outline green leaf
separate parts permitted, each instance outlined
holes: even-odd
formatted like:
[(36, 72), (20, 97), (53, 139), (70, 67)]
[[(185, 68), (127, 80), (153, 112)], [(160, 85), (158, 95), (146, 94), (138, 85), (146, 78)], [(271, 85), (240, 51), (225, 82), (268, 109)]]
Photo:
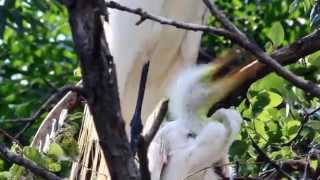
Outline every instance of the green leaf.
[(51, 162), (47, 165), (47, 169), (52, 172), (60, 172), (61, 170), (61, 165), (59, 163)]
[(56, 143), (53, 143), (49, 145), (49, 148), (48, 155), (50, 155), (56, 158), (58, 158), (64, 156), (65, 152), (64, 154), (64, 151), (60, 145)]
[(285, 34), (284, 31), (282, 24), (279, 22), (275, 22), (274, 24), (273, 22), (271, 29), (270, 28), (267, 34), (268, 38), (271, 40), (274, 45), (275, 46), (277, 47), (283, 44)]
[(269, 91), (268, 93), (270, 101), (267, 107), (268, 108), (276, 107), (280, 105), (281, 104), (283, 100), (281, 96), (279, 94)]
[(11, 176), (11, 173), (7, 171), (2, 171), (4, 172), (0, 172), (0, 180), (9, 180)]
[(33, 161), (39, 165), (42, 166), (43, 164), (42, 154), (35, 148), (33, 147), (24, 147), (23, 152), (24, 155), (29, 159)]
[(15, 164), (10, 168), (9, 173), (10, 171), (10, 180), (21, 180), (23, 175), (27, 172), (26, 171), (22, 166), (19, 166)]

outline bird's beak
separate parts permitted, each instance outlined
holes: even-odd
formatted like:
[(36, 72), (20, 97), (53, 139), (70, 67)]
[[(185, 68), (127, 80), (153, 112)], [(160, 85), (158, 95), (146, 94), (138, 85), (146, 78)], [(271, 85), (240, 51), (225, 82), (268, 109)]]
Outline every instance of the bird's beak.
[[(225, 98), (230, 95), (231, 92), (236, 92), (235, 89), (239, 88), (243, 84), (251, 79), (251, 77), (256, 77), (256, 74), (265, 66), (257, 61), (246, 64), (236, 68), (229, 68), (230, 61), (225, 61), (220, 63), (213, 63), (209, 64), (208, 72), (205, 72), (204, 79), (207, 84), (213, 88), (217, 88), (214, 92), (216, 93), (212, 95), (212, 99), (208, 99), (207, 106), (211, 106), (221, 101)], [(207, 113), (207, 109), (202, 109), (201, 115)]]

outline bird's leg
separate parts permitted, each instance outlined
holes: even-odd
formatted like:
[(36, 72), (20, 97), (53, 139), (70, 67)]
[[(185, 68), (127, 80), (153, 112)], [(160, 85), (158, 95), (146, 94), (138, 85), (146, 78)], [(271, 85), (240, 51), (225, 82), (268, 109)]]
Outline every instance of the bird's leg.
[(131, 141), (130, 143), (132, 152), (134, 155), (137, 151), (138, 142), (140, 138), (139, 138), (142, 132), (143, 128), (143, 126), (141, 118), (141, 113), (144, 95), (147, 78), (149, 67), (150, 62), (149, 61), (144, 64), (141, 74), (141, 77), (139, 87), (137, 101), (135, 111), (132, 119), (130, 124), (131, 128)]

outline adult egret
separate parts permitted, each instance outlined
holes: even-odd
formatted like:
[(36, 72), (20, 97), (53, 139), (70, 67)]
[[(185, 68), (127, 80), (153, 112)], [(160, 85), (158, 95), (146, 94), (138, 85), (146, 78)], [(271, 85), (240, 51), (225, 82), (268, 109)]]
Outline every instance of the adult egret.
[[(135, 22), (139, 21), (140, 17), (113, 9), (109, 9), (109, 22), (105, 24), (105, 31), (112, 56), (113, 55), (116, 66), (120, 98), (121, 101), (122, 113), (128, 127), (130, 121), (134, 111), (141, 70), (144, 63), (150, 59), (150, 67), (142, 110), (142, 119), (145, 121), (156, 105), (165, 95), (165, 90), (169, 81), (176, 75), (176, 72), (196, 62), (201, 38), (201, 33), (188, 31), (162, 25), (158, 23), (148, 20), (137, 26)], [(202, 24), (205, 20), (206, 9), (202, 1), (194, 0), (116, 0), (120, 4), (133, 8), (141, 8), (150, 13), (176, 20), (192, 23)]]
[(231, 144), (239, 131), (242, 120), (241, 116), (237, 111), (230, 109), (219, 109), (210, 117), (206, 117), (211, 106), (218, 101), (233, 87), (233, 82), (237, 79), (230, 76), (220, 77), (221, 64), (211, 64), (192, 67), (180, 74), (177, 79), (173, 84), (169, 94), (169, 116), (174, 120), (167, 123), (160, 129), (155, 138), (151, 143), (148, 151), (149, 167), (152, 180), (182, 180), (186, 179), (199, 180), (213, 180), (220, 179), (212, 168), (208, 168), (220, 161), (228, 158), (228, 151)]

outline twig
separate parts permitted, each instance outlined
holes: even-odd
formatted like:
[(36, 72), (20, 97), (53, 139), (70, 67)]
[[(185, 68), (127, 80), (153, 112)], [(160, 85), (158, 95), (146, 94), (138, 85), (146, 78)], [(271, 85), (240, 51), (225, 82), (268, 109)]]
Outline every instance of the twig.
[[(198, 24), (188, 23), (177, 21), (167, 18), (155, 15), (152, 14), (147, 12), (140, 8), (132, 8), (124, 6), (118, 3), (113, 1), (106, 2), (106, 7), (123, 11), (138, 15), (139, 16), (144, 20), (148, 20), (147, 19), (160, 23), (160, 24), (173, 26), (177, 28), (182, 29), (194, 31), (199, 31), (206, 32), (227, 37), (232, 37), (233, 33), (221, 28), (216, 28)], [(139, 21), (138, 24), (141, 24), (141, 21)]]
[(50, 105), (54, 103), (58, 99), (59, 99), (68, 92), (71, 91), (75, 92), (84, 96), (86, 96), (86, 94), (84, 90), (80, 87), (72, 86), (63, 86), (65, 87), (60, 88), (57, 92), (50, 96), (41, 106), (36, 112), (31, 115), (31, 117), (26, 118), (3, 121), (4, 122), (11, 122), (9, 123), (16, 122), (26, 122), (26, 123), (22, 129), (15, 135), (15, 138), (19, 138), (33, 123), (33, 122), (45, 112), (46, 112)]
[[(238, 44), (245, 49), (250, 52), (254, 55), (263, 63), (267, 65), (271, 68), (280, 76), (291, 82), (291, 83), (309, 93), (317, 97), (320, 97), (320, 87), (313, 83), (309, 81), (300, 78), (282, 66), (274, 59), (263, 51), (259, 46), (252, 42), (245, 36), (239, 34), (231, 28), (232, 31), (220, 28), (217, 28), (201, 25), (176, 21), (166, 18), (150, 14), (140, 8), (130, 8), (122, 5), (113, 1), (111, 1), (106, 3), (106, 6), (110, 8), (117, 9), (123, 11), (129, 12), (140, 16), (143, 20), (148, 19), (152, 20), (161, 24), (169, 25), (174, 26), (177, 28), (186, 29), (184, 30), (200, 31), (208, 33), (215, 35), (223, 36)], [(226, 16), (218, 16), (222, 18)], [(222, 12), (217, 12), (218, 14)]]
[(319, 86), (315, 84), (310, 81), (305, 80), (297, 76), (290, 71), (285, 68), (274, 59), (262, 50), (258, 45), (254, 43), (243, 33), (227, 18), (225, 14), (221, 11), (212, 3), (211, 4), (208, 0), (204, 0), (202, 1), (206, 4), (210, 11), (212, 15), (216, 17), (223, 25), (226, 29), (232, 32), (233, 32), (236, 37), (236, 39), (229, 38), (257, 57), (259, 61), (269, 66), (280, 76), (284, 78), (296, 86), (302, 89), (307, 92), (309, 92), (313, 95), (319, 97), (320, 97), (320, 90)]
[(131, 128), (131, 143), (130, 141), (131, 146), (131, 150), (134, 156), (137, 151), (137, 147), (139, 139), (140, 134), (141, 135), (143, 128), (143, 126), (141, 118), (141, 113), (143, 102), (145, 92), (145, 88), (147, 80), (148, 73), (149, 69), (150, 61), (147, 61), (143, 66), (141, 74), (141, 77), (139, 86), (137, 99), (135, 111), (132, 119), (130, 124)]
[(9, 133), (4, 130), (0, 128), (0, 133), (7, 137), (9, 139), (13, 142), (17, 143), (20, 147), (24, 147), (22, 145), (16, 138), (12, 137)]
[(310, 167), (310, 158), (309, 154), (306, 158), (306, 164), (304, 168), (304, 172), (302, 178), (303, 179), (307, 179), (308, 173), (308, 171)]
[(229, 20), (225, 14), (221, 11), (213, 4), (207, 0), (203, 0), (204, 3), (208, 8), (211, 14), (217, 18), (222, 24), (225, 28), (226, 29), (236, 33), (237, 34), (238, 34), (245, 37), (245, 34), (241, 31)]
[(255, 142), (252, 138), (253, 137), (249, 136), (250, 139), (254, 148), (257, 152), (260, 155), (272, 166), (281, 174), (285, 177), (292, 180), (293, 178), (279, 166), (272, 160), (268, 157), (268, 156)]
[(148, 167), (147, 151), (147, 147), (144, 139), (141, 134), (143, 129), (143, 126), (141, 118), (141, 113), (143, 102), (145, 92), (145, 88), (147, 80), (150, 62), (151, 61), (147, 61), (143, 66), (141, 74), (141, 77), (139, 85), (138, 94), (135, 111), (132, 119), (130, 124), (131, 128), (131, 140), (130, 144), (133, 155), (134, 157), (137, 151), (138, 155), (140, 164), (140, 169), (139, 167), (141, 178), (143, 180), (149, 180), (151, 179), (150, 174)]
[(150, 173), (148, 167), (148, 162), (147, 153), (150, 143), (154, 137), (160, 126), (167, 112), (168, 106), (168, 100), (166, 100), (161, 103), (160, 107), (156, 113), (154, 121), (152, 123), (151, 127), (147, 133), (142, 136), (142, 134), (139, 138), (138, 145), (138, 151), (137, 153), (139, 158), (140, 170), (141, 176), (143, 180), (150, 180)]
[(320, 107), (317, 108), (311, 112), (305, 115), (303, 119), (296, 135), (290, 140), (286, 143), (281, 146), (289, 146), (299, 138), (305, 126), (308, 122), (310, 117), (311, 116), (317, 112), (320, 111)]
[(24, 158), (10, 151), (4, 144), (0, 143), (0, 155), (4, 158), (10, 162), (20, 165), (28, 169), (33, 173), (45, 179), (52, 180), (61, 180), (63, 179), (59, 177), (53, 173), (50, 172), (45, 169), (42, 168), (35, 164), (34, 162)]
[(144, 134), (144, 139), (146, 143), (147, 146), (149, 146), (149, 145), (155, 136), (157, 132), (160, 127), (160, 126), (164, 119), (168, 110), (168, 106), (169, 100), (167, 99), (168, 100), (164, 100), (161, 104), (159, 110), (155, 116), (155, 118), (153, 122), (149, 131)]

